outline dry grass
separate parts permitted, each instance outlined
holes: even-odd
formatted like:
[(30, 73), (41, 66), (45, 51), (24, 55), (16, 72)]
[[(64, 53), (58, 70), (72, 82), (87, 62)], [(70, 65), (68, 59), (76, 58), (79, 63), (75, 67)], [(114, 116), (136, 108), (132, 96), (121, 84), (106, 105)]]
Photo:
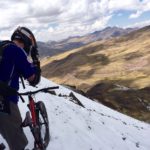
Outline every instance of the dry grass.
[[(42, 62), (42, 67), (43, 75), (48, 78), (54, 81), (62, 84), (63, 83), (73, 85), (80, 87), (84, 84), (90, 87), (90, 86), (95, 84), (103, 80), (119, 80), (123, 81), (128, 80), (133, 81), (125, 84), (131, 87), (142, 88), (150, 85), (150, 37), (150, 29), (136, 32), (120, 38), (112, 39), (105, 41), (99, 41), (77, 49), (49, 58), (48, 58)], [(86, 89), (87, 87), (83, 87)]]

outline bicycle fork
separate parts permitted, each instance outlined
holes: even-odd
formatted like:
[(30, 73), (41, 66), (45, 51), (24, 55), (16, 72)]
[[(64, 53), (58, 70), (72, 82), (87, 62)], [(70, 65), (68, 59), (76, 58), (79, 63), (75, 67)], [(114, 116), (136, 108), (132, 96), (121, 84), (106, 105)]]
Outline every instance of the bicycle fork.
[[(34, 149), (37, 149), (44, 150), (44, 148), (41, 143), (41, 136), (39, 130), (40, 130), (37, 122), (37, 115), (35, 114), (39, 113), (38, 111), (40, 110), (36, 110), (37, 108), (36, 109), (36, 104), (33, 99), (32, 96), (29, 96), (29, 103), (28, 105), (30, 112), (28, 111), (27, 110), (25, 119), (22, 124), (22, 127), (27, 127), (28, 125), (30, 129), (35, 140), (34, 145)], [(31, 111), (31, 116), (30, 114)]]
[(29, 104), (29, 108), (31, 112), (32, 120), (32, 124), (33, 126), (32, 127), (30, 126), (31, 131), (35, 139), (35, 143), (34, 144), (35, 148), (40, 148), (41, 150), (45, 149), (44, 148), (41, 142), (42, 139), (41, 138), (39, 126), (37, 122), (37, 115), (35, 114), (39, 113), (39, 110), (37, 110), (36, 104), (33, 99), (32, 96), (29, 96), (29, 102), (30, 100)]

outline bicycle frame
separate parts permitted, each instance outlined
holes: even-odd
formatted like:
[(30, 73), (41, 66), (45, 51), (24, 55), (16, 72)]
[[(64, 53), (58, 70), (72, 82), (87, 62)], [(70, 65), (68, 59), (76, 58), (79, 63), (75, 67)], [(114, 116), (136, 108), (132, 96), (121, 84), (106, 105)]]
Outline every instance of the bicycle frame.
[(39, 110), (36, 110), (36, 104), (34, 100), (31, 95), (28, 96), (29, 102), (28, 106), (31, 114), (32, 125), (30, 125), (30, 129), (35, 139), (34, 146), (35, 147), (39, 148), (44, 149), (44, 148), (41, 142), (41, 136), (38, 130), (39, 128), (37, 122), (37, 115), (36, 117), (37, 112), (35, 112)]

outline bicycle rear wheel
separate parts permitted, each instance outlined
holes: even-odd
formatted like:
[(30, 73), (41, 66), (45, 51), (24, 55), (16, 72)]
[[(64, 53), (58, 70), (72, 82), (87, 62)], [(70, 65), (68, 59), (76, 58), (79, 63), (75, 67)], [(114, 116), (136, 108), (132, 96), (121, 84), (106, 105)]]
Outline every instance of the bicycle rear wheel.
[(47, 113), (45, 105), (42, 101), (40, 101), (36, 103), (37, 121), (37, 125), (38, 123), (40, 133), (39, 134), (41, 141), (40, 139), (42, 146), (43, 144), (44, 149), (45, 148), (48, 146), (50, 139), (49, 126), (49, 122)]

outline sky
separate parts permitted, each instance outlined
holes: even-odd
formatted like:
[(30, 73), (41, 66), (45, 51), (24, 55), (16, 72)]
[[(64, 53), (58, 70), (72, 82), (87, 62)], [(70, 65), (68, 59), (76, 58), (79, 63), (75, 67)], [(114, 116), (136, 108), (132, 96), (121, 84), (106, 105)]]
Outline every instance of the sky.
[(142, 27), (150, 24), (150, 0), (52, 0), (7, 0), (0, 0), (0, 13), (1, 11), (0, 20), (0, 39), (9, 39), (14, 30), (19, 26), (23, 26), (27, 27), (32, 30), (35, 36), (38, 41), (56, 41), (61, 40), (67, 38), (71, 36), (81, 36), (96, 31), (101, 30), (108, 26), (116, 26), (125, 28), (130, 27)]

